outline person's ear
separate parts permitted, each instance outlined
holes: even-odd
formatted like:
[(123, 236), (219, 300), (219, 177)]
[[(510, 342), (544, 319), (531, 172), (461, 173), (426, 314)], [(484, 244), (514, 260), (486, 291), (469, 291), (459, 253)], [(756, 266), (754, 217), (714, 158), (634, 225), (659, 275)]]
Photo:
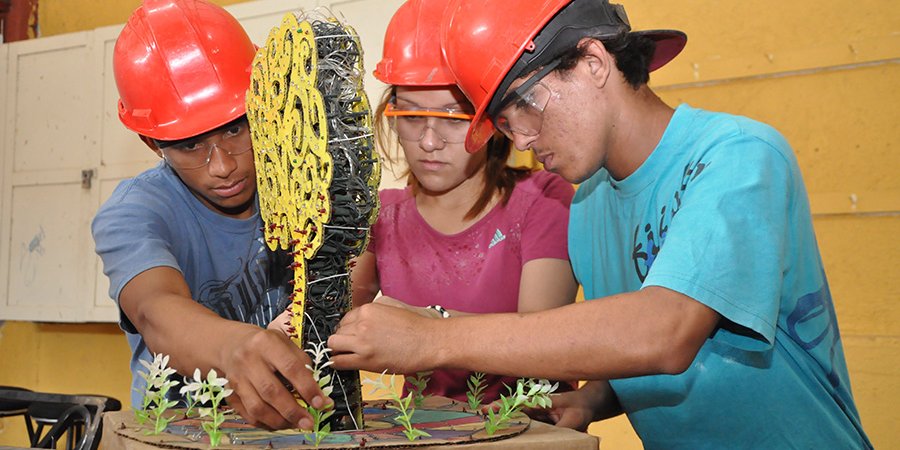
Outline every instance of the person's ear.
[(590, 75), (595, 84), (599, 87), (605, 86), (615, 65), (614, 57), (608, 52), (602, 42), (592, 38), (583, 38), (578, 44), (584, 51), (583, 60)]
[(152, 139), (148, 137), (143, 135), (139, 135), (140, 139), (155, 153), (156, 153), (158, 157), (163, 158), (162, 152), (161, 151)]

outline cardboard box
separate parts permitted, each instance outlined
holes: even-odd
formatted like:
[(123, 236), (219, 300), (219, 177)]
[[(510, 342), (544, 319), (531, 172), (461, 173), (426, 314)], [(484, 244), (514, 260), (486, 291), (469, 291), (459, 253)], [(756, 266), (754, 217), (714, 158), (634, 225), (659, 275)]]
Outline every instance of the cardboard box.
[[(591, 435), (535, 421), (532, 421), (523, 433), (505, 439), (463, 444), (424, 445), (412, 443), (408, 445), (379, 446), (373, 445), (367, 448), (389, 449), (422, 447), (422, 449), (491, 450), (597, 450), (599, 446), (599, 439)], [(169, 443), (157, 445), (152, 444), (153, 439), (144, 438), (140, 441), (126, 435), (134, 433), (123, 432), (135, 428), (134, 415), (132, 411), (105, 412), (103, 419), (103, 432), (101, 444), (105, 450), (156, 450), (174, 447)], [(251, 449), (258, 447), (246, 445), (239, 446), (231, 445), (221, 445), (222, 449), (231, 448)], [(313, 449), (313, 445), (292, 447), (278, 447), (282, 448)], [(318, 448), (324, 450), (330, 448), (323, 445)], [(258, 446), (261, 450), (266, 446)]]

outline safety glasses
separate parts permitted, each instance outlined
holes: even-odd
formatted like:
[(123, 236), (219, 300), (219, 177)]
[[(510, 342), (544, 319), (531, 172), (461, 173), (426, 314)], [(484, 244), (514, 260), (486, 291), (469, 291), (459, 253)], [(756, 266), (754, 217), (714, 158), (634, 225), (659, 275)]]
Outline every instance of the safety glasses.
[(476, 116), (457, 110), (447, 109), (413, 108), (397, 109), (393, 103), (388, 103), (383, 114), (389, 118), (391, 126), (401, 139), (414, 142), (418, 142), (423, 139), (428, 129), (433, 130), (443, 143), (464, 143), (470, 121)]
[(252, 149), (252, 141), (248, 123), (245, 118), (231, 123), (214, 131), (195, 138), (173, 142), (156, 141), (167, 164), (175, 168), (186, 170), (204, 167), (210, 162), (213, 150), (217, 148), (229, 155), (238, 155), (248, 152)]
[(541, 132), (543, 120), (543, 113), (554, 93), (541, 80), (554, 70), (562, 62), (558, 58), (543, 67), (514, 90), (508, 93), (499, 104), (498, 113), (493, 115), (494, 127), (512, 140), (515, 134), (526, 136), (536, 136)]

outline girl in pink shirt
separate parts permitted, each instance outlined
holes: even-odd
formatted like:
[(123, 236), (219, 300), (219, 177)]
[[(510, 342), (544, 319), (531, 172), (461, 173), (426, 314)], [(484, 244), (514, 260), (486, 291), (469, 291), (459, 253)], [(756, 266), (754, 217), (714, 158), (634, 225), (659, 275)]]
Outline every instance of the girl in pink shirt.
[[(382, 149), (402, 149), (404, 161), (408, 164), (406, 189), (382, 190), (379, 218), (372, 230), (368, 250), (358, 258), (352, 276), (354, 308), (374, 300), (379, 290), (384, 295), (375, 302), (390, 303), (436, 318), (469, 314), (536, 311), (573, 303), (577, 288), (568, 259), (566, 235), (569, 205), (574, 193), (572, 186), (554, 174), (509, 168), (506, 163), (512, 147), (499, 134), (477, 152), (467, 153), (464, 143), (473, 109), (444, 65), (439, 45), (438, 24), (445, 0), (414, 0), (404, 3), (394, 15), (386, 33), (383, 58), (374, 72), (378, 79), (390, 85), (375, 114)], [(468, 372), (441, 369), (432, 374), (425, 393), (466, 401)], [(516, 378), (489, 376), (484, 403), (506, 393), (503, 383), (513, 386)], [(396, 152), (386, 151), (386, 157), (392, 164), (401, 159)]]

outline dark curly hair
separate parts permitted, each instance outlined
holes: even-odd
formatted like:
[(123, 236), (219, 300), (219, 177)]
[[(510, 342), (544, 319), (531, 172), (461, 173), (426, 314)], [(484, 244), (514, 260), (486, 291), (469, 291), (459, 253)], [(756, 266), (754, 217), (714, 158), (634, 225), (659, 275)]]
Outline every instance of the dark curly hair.
[[(633, 33), (625, 33), (610, 37), (606, 36), (594, 37), (589, 33), (586, 37), (600, 41), (609, 53), (614, 56), (618, 70), (622, 72), (627, 82), (636, 90), (649, 81), (649, 65), (655, 50), (656, 42), (645, 36)], [(559, 56), (560, 62), (556, 70), (563, 74), (574, 68), (580, 59), (586, 55), (586, 44), (580, 44), (564, 52)]]

